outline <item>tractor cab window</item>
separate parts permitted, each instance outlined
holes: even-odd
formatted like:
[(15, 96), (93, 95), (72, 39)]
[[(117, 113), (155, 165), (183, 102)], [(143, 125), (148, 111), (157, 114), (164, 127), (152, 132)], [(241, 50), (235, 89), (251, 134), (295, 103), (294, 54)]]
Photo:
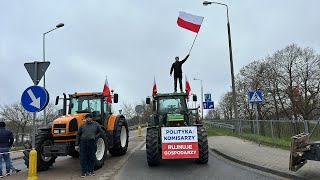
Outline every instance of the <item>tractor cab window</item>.
[(74, 114), (78, 112), (86, 112), (93, 113), (94, 117), (96, 115), (100, 115), (101, 113), (101, 99), (98, 99), (94, 97), (90, 96), (79, 96), (81, 97), (76, 97), (72, 98), (71, 102), (73, 103), (73, 107), (71, 109), (71, 113)]
[(186, 111), (186, 107), (185, 98), (181, 96), (179, 97), (178, 95), (177, 97), (173, 96), (168, 96), (170, 97), (160, 97), (158, 101), (158, 112), (162, 114), (183, 113), (181, 112)]

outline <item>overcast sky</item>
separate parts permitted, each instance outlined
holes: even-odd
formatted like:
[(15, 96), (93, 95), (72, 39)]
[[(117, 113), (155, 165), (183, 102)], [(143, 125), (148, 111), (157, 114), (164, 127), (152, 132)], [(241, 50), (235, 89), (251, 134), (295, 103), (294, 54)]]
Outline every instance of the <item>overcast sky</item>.
[[(222, 95), (231, 88), (231, 84), (226, 22), (226, 10), (223, 6), (213, 5), (204, 7), (200, 0), (163, 0), (159, 1), (145, 0), (82, 0), (52, 1), (32, 0), (24, 1), (0, 0), (0, 104), (19, 102), (22, 92), (33, 83), (23, 65), (25, 62), (42, 61), (42, 34), (63, 22), (65, 26), (46, 35), (46, 60), (52, 62), (46, 73), (46, 84), (52, 101), (64, 92), (69, 93), (89, 91), (102, 91), (105, 77), (108, 76), (109, 86), (119, 94), (120, 102), (114, 107), (117, 111), (123, 102), (134, 103), (151, 95), (154, 75), (156, 77), (158, 92), (173, 92), (173, 78), (168, 75), (175, 56), (186, 57), (196, 33), (178, 27), (176, 23), (179, 11), (183, 11), (204, 17), (204, 21), (189, 59), (183, 66), (183, 73), (187, 76), (192, 88), (192, 93), (196, 93), (200, 97), (200, 82), (192, 79), (197, 78), (203, 79), (204, 93), (211, 93), (214, 101), (218, 102)], [(240, 0), (219, 1), (228, 4), (231, 27), (235, 74), (240, 68), (254, 60), (263, 58), (267, 55), (292, 43), (296, 43), (300, 46), (314, 48), (319, 54), (320, 44), (320, 10), (320, 1), (314, 0)]]

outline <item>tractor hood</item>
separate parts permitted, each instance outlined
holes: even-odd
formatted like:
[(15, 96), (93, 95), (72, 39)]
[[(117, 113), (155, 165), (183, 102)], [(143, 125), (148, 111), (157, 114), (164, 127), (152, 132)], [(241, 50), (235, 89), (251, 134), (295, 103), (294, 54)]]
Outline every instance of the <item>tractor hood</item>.
[(68, 124), (72, 119), (76, 118), (78, 122), (79, 121), (83, 121), (82, 120), (87, 113), (81, 113), (77, 114), (74, 114), (62, 116), (58, 118), (53, 121), (53, 124)]
[(184, 119), (184, 115), (180, 114), (167, 114), (167, 120), (170, 121), (183, 121)]

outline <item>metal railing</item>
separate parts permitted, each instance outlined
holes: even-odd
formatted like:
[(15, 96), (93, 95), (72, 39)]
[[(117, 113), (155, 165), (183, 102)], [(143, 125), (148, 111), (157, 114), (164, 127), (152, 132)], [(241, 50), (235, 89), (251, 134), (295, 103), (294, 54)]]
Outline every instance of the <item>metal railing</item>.
[(256, 120), (243, 120), (242, 118), (240, 125), (240, 132), (234, 132), (234, 130), (238, 130), (238, 121), (232, 120), (207, 121), (206, 121), (211, 127), (216, 128), (224, 129), (233, 130), (235, 136), (239, 136), (243, 138), (252, 140), (257, 141), (260, 145), (260, 141), (263, 143), (272, 144), (286, 147), (290, 147), (291, 137), (301, 133), (308, 133), (313, 132), (310, 137), (310, 141), (320, 141), (320, 126), (317, 127), (318, 121), (316, 120), (300, 120), (296, 121), (290, 120), (258, 120), (258, 124)]

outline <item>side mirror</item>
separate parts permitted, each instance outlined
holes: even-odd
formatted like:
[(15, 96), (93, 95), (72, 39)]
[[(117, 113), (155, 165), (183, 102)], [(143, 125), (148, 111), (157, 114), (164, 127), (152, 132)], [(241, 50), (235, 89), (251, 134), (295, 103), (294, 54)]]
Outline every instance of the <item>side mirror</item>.
[(55, 105), (58, 105), (59, 100), (59, 96), (56, 97)]
[(116, 103), (118, 103), (118, 94), (116, 93), (112, 96), (115, 96), (113, 98), (113, 102)]
[(149, 97), (147, 98), (146, 99), (146, 104), (150, 104), (151, 100)]
[(193, 95), (193, 101), (196, 102), (197, 100), (197, 96), (195, 95)]

